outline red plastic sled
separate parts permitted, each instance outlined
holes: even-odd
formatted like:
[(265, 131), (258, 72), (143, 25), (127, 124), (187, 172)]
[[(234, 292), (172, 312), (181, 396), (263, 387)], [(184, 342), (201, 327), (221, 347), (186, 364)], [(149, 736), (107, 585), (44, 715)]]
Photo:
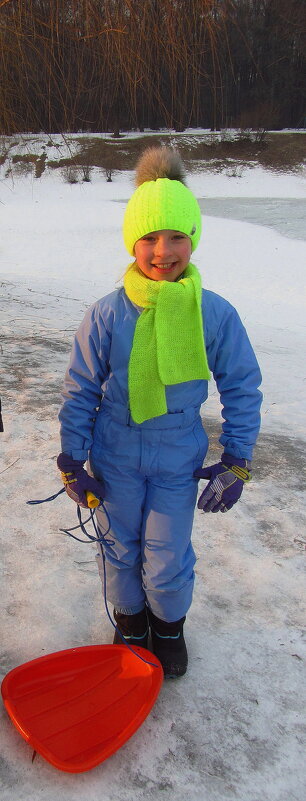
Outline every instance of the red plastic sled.
[(140, 659), (123, 644), (88, 646), (61, 651), (30, 661), (10, 671), (3, 680), (1, 689), (5, 707), (14, 724), (24, 739), (49, 762), (58, 769), (73, 773), (86, 771), (96, 766), (115, 752), (134, 734), (149, 713), (158, 695), (163, 679), (163, 672), (159, 660), (145, 649), (138, 647), (133, 649), (141, 656), (155, 665), (150, 665)]

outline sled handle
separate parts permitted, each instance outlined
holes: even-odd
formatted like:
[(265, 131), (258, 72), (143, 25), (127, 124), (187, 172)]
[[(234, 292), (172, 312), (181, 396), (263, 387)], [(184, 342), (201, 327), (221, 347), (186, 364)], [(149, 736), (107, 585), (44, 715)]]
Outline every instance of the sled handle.
[(86, 495), (87, 503), (89, 508), (92, 509), (98, 507), (100, 503), (99, 499), (91, 492), (87, 490)]

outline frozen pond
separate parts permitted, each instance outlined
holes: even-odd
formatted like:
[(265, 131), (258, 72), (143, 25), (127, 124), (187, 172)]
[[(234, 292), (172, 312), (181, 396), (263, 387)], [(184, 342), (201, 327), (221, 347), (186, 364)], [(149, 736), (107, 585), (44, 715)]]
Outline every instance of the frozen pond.
[[(198, 197), (199, 205), (204, 216), (230, 219), (264, 226), (272, 228), (284, 236), (294, 239), (306, 240), (306, 198), (227, 197)], [(129, 198), (123, 199), (112, 198), (113, 202), (127, 203)]]
[(290, 238), (306, 240), (306, 199), (300, 198), (259, 198), (247, 197), (239, 198), (235, 197), (207, 198), (201, 197), (199, 201), (202, 213), (207, 216), (231, 219), (271, 227), (278, 232)]

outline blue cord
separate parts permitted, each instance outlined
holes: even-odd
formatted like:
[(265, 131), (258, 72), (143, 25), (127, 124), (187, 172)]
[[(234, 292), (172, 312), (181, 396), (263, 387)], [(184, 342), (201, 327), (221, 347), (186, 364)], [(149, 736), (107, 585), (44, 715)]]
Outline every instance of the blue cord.
[[(103, 502), (98, 506), (102, 507), (107, 519), (107, 530), (103, 533), (97, 525), (94, 516), (95, 510), (90, 509), (90, 517), (83, 523), (81, 515), (81, 510), (79, 506), (77, 507), (77, 511), (79, 522), (78, 526), (66, 530), (60, 529), (61, 532), (83, 543), (87, 543), (87, 540), (83, 540), (70, 533), (77, 528), (81, 528), (82, 531), (88, 539), (89, 542), (96, 542), (101, 545), (101, 550), (103, 569), (103, 593), (105, 608), (109, 620), (116, 632), (118, 633), (126, 647), (143, 662), (154, 667), (159, 667), (154, 663), (145, 659), (137, 653), (129, 643), (127, 643), (123, 635), (116, 624), (115, 624), (109, 611), (106, 589), (106, 563), (105, 554), (103, 546), (106, 541), (108, 545), (114, 544), (114, 540), (105, 540), (111, 528), (111, 524), (110, 517)], [(84, 526), (90, 521), (92, 524), (96, 535), (95, 537), (89, 534)]]
[[(106, 585), (106, 563), (104, 547), (104, 543), (110, 545), (114, 544), (114, 540), (105, 540), (111, 529), (111, 525), (110, 516), (102, 500), (98, 507), (103, 509), (107, 520), (107, 529), (103, 533), (99, 528), (94, 518), (95, 510), (89, 509), (90, 515), (85, 521), (82, 520), (81, 511), (81, 507), (77, 504), (77, 513), (79, 524), (69, 529), (59, 529), (60, 532), (68, 536), (81, 543), (86, 544), (96, 542), (101, 546), (101, 550), (103, 569), (103, 593), (105, 608), (109, 620), (116, 632), (118, 633), (126, 647), (143, 662), (156, 668), (159, 666), (154, 663), (145, 659), (136, 652), (131, 645), (128, 644), (118, 627), (114, 622), (109, 611), (107, 598)], [(47, 498), (39, 500), (31, 500), (27, 501), (27, 505), (35, 505), (51, 501), (55, 499), (61, 494), (65, 492), (65, 486), (55, 494)], [(88, 522), (91, 522), (95, 532), (96, 536), (89, 534), (85, 527)], [(71, 533), (80, 528), (87, 539), (84, 540)]]
[(45, 499), (37, 500), (30, 500), (26, 502), (28, 506), (29, 505), (35, 505), (43, 503), (54, 500), (55, 499), (61, 494), (65, 492), (65, 487), (63, 487), (55, 494)]

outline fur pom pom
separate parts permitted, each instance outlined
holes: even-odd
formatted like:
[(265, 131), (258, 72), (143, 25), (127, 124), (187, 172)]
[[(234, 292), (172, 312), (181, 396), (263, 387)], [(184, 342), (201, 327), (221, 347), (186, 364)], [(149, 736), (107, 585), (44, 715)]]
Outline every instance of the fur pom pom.
[(160, 147), (151, 147), (145, 150), (138, 162), (136, 168), (135, 182), (137, 187), (147, 181), (155, 181), (159, 178), (166, 178), (178, 181), (185, 184), (185, 173), (183, 164), (180, 157), (179, 152), (166, 146)]

